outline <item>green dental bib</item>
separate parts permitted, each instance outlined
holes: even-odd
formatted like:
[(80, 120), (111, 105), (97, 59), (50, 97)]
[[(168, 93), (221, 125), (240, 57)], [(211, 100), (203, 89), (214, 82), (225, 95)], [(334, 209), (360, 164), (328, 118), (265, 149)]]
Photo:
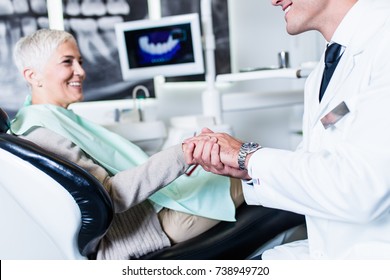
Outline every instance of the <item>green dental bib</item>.
[[(88, 120), (77, 115), (73, 111), (57, 106), (45, 104), (46, 105), (31, 105), (21, 108), (11, 123), (11, 132), (17, 135), (21, 135), (36, 127), (44, 127), (53, 131), (72, 141), (109, 171), (114, 174), (126, 169), (135, 167), (148, 160), (148, 155), (137, 146), (118, 135)], [(150, 201), (159, 206), (187, 213), (224, 221), (235, 221), (235, 207), (230, 195), (230, 178), (209, 173), (198, 167), (190, 176), (182, 175), (165, 187), (149, 197)], [(169, 161), (166, 166), (169, 168)]]

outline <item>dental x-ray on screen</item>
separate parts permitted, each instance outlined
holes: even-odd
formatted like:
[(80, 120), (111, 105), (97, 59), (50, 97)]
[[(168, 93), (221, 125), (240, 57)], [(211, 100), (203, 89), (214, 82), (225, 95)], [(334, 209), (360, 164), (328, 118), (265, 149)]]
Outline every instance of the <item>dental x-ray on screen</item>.
[(204, 73), (204, 66), (199, 18), (198, 13), (166, 17), (156, 20), (142, 20), (119, 23), (115, 26), (122, 76), (124, 81), (152, 78), (159, 75), (167, 77), (191, 75), (200, 74)]

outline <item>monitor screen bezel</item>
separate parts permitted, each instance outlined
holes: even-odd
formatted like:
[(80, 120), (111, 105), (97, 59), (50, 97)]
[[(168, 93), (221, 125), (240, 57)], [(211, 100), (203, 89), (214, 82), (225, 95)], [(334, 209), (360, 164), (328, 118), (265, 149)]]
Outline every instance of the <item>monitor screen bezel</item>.
[[(131, 21), (119, 23), (115, 25), (115, 30), (116, 34), (119, 58), (123, 81), (129, 81), (154, 78), (156, 76), (170, 77), (203, 74), (205, 70), (204, 69), (203, 46), (201, 33), (199, 16), (197, 13), (174, 16), (164, 17), (160, 19)], [(133, 31), (145, 29), (156, 28), (176, 25), (180, 24), (190, 24), (192, 45), (194, 58), (193, 62), (165, 65), (160, 65), (144, 67), (132, 67), (129, 63), (125, 34), (128, 31)]]

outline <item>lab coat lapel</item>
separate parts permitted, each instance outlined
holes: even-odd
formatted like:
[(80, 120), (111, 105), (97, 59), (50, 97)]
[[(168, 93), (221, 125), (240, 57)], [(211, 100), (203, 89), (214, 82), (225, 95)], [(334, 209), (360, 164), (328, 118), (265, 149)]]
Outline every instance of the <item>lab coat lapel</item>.
[(315, 118), (314, 119), (314, 124), (316, 124), (324, 114), (331, 110), (341, 102), (348, 96), (349, 92), (342, 90), (343, 81), (347, 80), (353, 69), (355, 65), (355, 57), (353, 54), (351, 59), (347, 56), (352, 56), (346, 50), (336, 69), (334, 74), (330, 82), (322, 100), (320, 104)]
[[(344, 54), (340, 61), (338, 66), (335, 71), (316, 113), (313, 113), (312, 123), (314, 127), (320, 120), (323, 116), (333, 109), (343, 101), (347, 101), (350, 96), (354, 94), (349, 81), (349, 85), (348, 89), (343, 89), (351, 74), (352, 74), (360, 55), (363, 53), (366, 45), (369, 41), (371, 37), (367, 37), (363, 36), (359, 37), (355, 36), (351, 40), (352, 44), (346, 47)], [(357, 85), (360, 81), (354, 81)], [(322, 79), (317, 77), (317, 81)], [(366, 34), (370, 34), (369, 32), (365, 32)], [(320, 83), (318, 87), (319, 90)]]

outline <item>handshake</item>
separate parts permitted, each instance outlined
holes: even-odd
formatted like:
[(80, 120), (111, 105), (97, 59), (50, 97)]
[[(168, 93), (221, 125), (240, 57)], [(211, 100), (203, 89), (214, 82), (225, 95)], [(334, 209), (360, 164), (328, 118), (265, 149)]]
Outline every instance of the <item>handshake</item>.
[(229, 176), (240, 179), (252, 179), (248, 174), (247, 167), (249, 159), (253, 152), (261, 148), (258, 144), (250, 142), (251, 143), (245, 143), (225, 133), (215, 133), (208, 128), (204, 128), (199, 135), (190, 138), (185, 140), (182, 145), (184, 156), (187, 164), (196, 165), (201, 165), (206, 171), (221, 175)]

